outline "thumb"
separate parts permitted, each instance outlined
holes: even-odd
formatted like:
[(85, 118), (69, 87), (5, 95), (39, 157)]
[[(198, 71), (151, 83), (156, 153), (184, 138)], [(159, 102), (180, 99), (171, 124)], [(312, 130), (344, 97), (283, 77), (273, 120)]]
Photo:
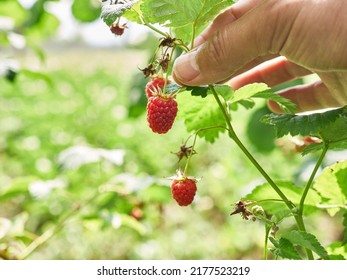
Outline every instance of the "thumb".
[[(269, 53), (276, 53), (272, 49), (272, 43), (276, 40), (275, 31), (278, 30), (284, 31), (278, 26), (279, 10), (274, 8), (276, 1), (261, 1), (261, 2), (235, 21), (225, 25), (217, 31), (196, 49), (176, 59), (173, 69), (173, 77), (178, 83), (186, 85), (197, 85), (217, 83), (228, 79), (238, 70), (259, 56), (263, 56)], [(281, 42), (276, 41), (276, 45), (281, 46)], [(284, 36), (276, 36), (282, 38), (283, 42), (285, 40)], [(253, 2), (258, 4), (258, 1)]]

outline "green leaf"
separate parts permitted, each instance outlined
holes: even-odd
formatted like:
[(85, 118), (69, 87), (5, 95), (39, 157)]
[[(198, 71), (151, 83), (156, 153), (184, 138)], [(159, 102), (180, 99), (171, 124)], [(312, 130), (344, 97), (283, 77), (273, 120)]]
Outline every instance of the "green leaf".
[[(275, 126), (277, 133), (277, 137), (281, 137), (290, 133), (292, 136), (299, 135), (305, 136), (310, 135), (317, 135), (325, 130), (330, 125), (336, 122), (336, 120), (346, 113), (346, 106), (338, 109), (332, 110), (322, 113), (317, 113), (306, 115), (282, 114), (271, 114), (264, 116), (263, 121), (268, 124)], [(326, 136), (329, 137), (330, 135), (330, 140), (334, 140), (336, 138), (331, 134), (331, 130)], [(335, 125), (331, 125), (330, 130), (335, 129)], [(344, 136), (343, 132), (340, 133)]]
[(24, 35), (25, 35), (29, 45), (32, 45), (37, 44), (48, 37), (54, 36), (60, 24), (60, 22), (56, 16), (50, 13), (46, 12), (45, 12), (40, 16), (40, 20), (37, 22), (32, 26), (31, 27), (24, 30)]
[[(325, 168), (316, 180), (313, 186), (316, 191), (324, 198), (324, 204), (333, 206), (327, 211), (331, 215), (335, 215), (340, 209), (346, 205), (347, 201), (347, 161), (343, 161), (330, 166)], [(337, 207), (332, 207), (335, 205)]]
[[(212, 92), (209, 87), (210, 86), (191, 86), (183, 87), (173, 82), (169, 84), (168, 84), (166, 88), (166, 92), (168, 93), (172, 93), (186, 91), (190, 91), (192, 96), (199, 96), (203, 98), (205, 98), (208, 94), (212, 94)], [(226, 100), (231, 99), (229, 98), (233, 95), (233, 91), (230, 86), (226, 85), (213, 85), (216, 92), (220, 95)]]
[(15, 21), (15, 25), (17, 26), (23, 23), (30, 15), (28, 15), (28, 11), (18, 2), (20, 1), (15, 1), (11, 0), (13, 1), (0, 1), (0, 16), (8, 17), (14, 20)]
[[(347, 149), (347, 112), (343, 112), (345, 113), (338, 118), (337, 117), (336, 121), (328, 125), (320, 132), (319, 133), (321, 138), (327, 143), (328, 143), (330, 151), (331, 150), (343, 150)], [(318, 143), (318, 144), (312, 147), (308, 146), (303, 152), (303, 154), (307, 154), (309, 152), (315, 152), (323, 149), (324, 147), (324, 143)], [(307, 148), (310, 147), (310, 149)]]
[(237, 90), (236, 90), (234, 94), (230, 100), (230, 103), (234, 103), (238, 102), (242, 100), (246, 100), (252, 97), (257, 93), (271, 91), (271, 89), (264, 83), (253, 83), (242, 87)]
[[(285, 112), (290, 113), (294, 113), (297, 108), (295, 104), (289, 100), (273, 92), (271, 88), (269, 88), (266, 84), (262, 83), (254, 83), (242, 87), (235, 91), (235, 92), (231, 97), (230, 102), (231, 104), (238, 103), (242, 105), (247, 109), (254, 107), (254, 101), (251, 100), (251, 98), (262, 98), (268, 100), (272, 100), (276, 102)], [(245, 105), (245, 102), (249, 102), (247, 103)], [(249, 103), (250, 101), (253, 103)]]
[[(231, 105), (233, 103), (248, 101), (251, 98), (262, 98), (268, 100), (272, 100), (276, 102), (285, 112), (289, 113), (293, 113), (297, 109), (296, 105), (289, 100), (279, 95), (274, 93), (271, 88), (270, 88), (264, 83), (255, 83), (244, 86), (237, 90), (235, 92), (230, 100)], [(248, 107), (253, 107), (252, 105)]]
[[(265, 124), (260, 121), (265, 114), (269, 113), (269, 109), (265, 106), (254, 111), (247, 125), (247, 135), (253, 146), (259, 151), (263, 153), (267, 153), (272, 151), (275, 147), (275, 137), (276, 139), (275, 131), (273, 127)], [(259, 137), (260, 134), (263, 137)]]
[(46, 0), (39, 0), (35, 2), (29, 10), (30, 10), (29, 16), (24, 24), (25, 28), (29, 28), (39, 23), (42, 18), (43, 14), (44, 16), (45, 11), (44, 7)]
[(102, 6), (101, 15), (101, 17), (105, 23), (109, 26), (110, 26), (119, 18), (128, 10), (132, 9), (132, 6), (139, 0), (127, 0), (129, 1), (122, 3), (124, 4), (106, 4)]
[(160, 23), (172, 28), (180, 34), (179, 38), (185, 41), (190, 41), (193, 34), (198, 34), (221, 10), (233, 4), (233, 1), (229, 0), (222, 0), (218, 1), (210, 0), (194, 0), (190, 1), (182, 0), (149, 0), (142, 3), (141, 10), (146, 21), (150, 23)]
[(274, 238), (270, 237), (270, 241), (272, 242), (275, 247), (276, 248), (271, 249), (271, 252), (276, 255), (283, 258), (290, 259), (298, 260), (302, 259), (296, 250), (294, 246), (289, 240), (281, 238), (280, 240), (275, 240)]
[(347, 212), (346, 210), (343, 216), (343, 221), (344, 231), (344, 235), (342, 244), (344, 245), (347, 244)]
[(329, 253), (329, 260), (346, 260), (346, 258), (342, 255), (340, 254), (336, 255), (338, 254), (330, 255)]
[(99, 1), (91, 0), (74, 0), (74, 1), (71, 8), (72, 9), (72, 13), (76, 19), (82, 22), (91, 22), (99, 18), (100, 13), (101, 9)]
[(309, 233), (305, 232), (292, 230), (293, 231), (288, 231), (284, 233), (281, 237), (281, 239), (285, 239), (287, 240), (294, 245), (296, 245), (301, 246), (314, 252), (324, 259), (329, 259), (328, 255), (326, 251), (322, 245), (319, 242), (315, 236)]
[[(208, 95), (213, 93), (212, 92), (209, 87), (210, 86), (197, 86), (179, 87), (178, 85), (178, 88), (173, 85), (170, 89), (170, 90), (177, 89), (175, 90), (184, 89), (187, 91), (190, 91), (192, 96), (199, 96), (203, 98), (204, 98)], [(230, 86), (226, 85), (213, 85), (216, 92), (226, 100), (231, 99), (229, 98), (233, 95), (233, 91)]]
[(304, 156), (310, 153), (312, 153), (322, 150), (324, 147), (324, 143), (314, 143), (310, 144), (308, 146), (304, 147), (303, 151), (300, 153)]
[(53, 86), (53, 83), (49, 75), (46, 74), (42, 72), (38, 72), (27, 69), (21, 69), (19, 73), (22, 75), (24, 75), (31, 79), (36, 80), (44, 80), (49, 86)]
[(186, 90), (189, 91), (190, 91), (192, 96), (200, 96), (204, 98), (207, 96), (209, 89), (207, 86), (196, 86), (194, 87), (186, 87)]
[(339, 150), (343, 149), (347, 149), (347, 107), (344, 107), (344, 111), (342, 115), (333, 122), (320, 131), (320, 135), (323, 140), (327, 143), (329, 143), (329, 149)]
[[(184, 120), (186, 127), (189, 132), (193, 131), (197, 131), (198, 129), (210, 127), (221, 126), (225, 127), (226, 123), (224, 117), (215, 101), (213, 96), (209, 95), (205, 98), (202, 98), (189, 95), (186, 91), (177, 95), (178, 107), (178, 117)], [(218, 137), (220, 132), (221, 134), (226, 130), (222, 128), (214, 128), (199, 132), (199, 136), (203, 138), (207, 141), (213, 143)]]
[(218, 95), (222, 96), (225, 101), (230, 100), (230, 97), (231, 99), (233, 95), (234, 97), (234, 92), (230, 86), (226, 85), (214, 85), (214, 88)]
[(271, 100), (277, 103), (284, 112), (289, 113), (294, 113), (297, 109), (297, 108), (296, 104), (295, 104), (288, 99), (287, 99), (282, 96), (271, 91), (263, 91), (265, 92), (260, 92), (254, 95), (254, 98), (262, 98), (267, 100)]
[(335, 242), (326, 247), (326, 249), (329, 254), (330, 259), (338, 259), (342, 260), (347, 259), (347, 244), (343, 244), (342, 242)]
[[(261, 205), (266, 212), (270, 214), (275, 214), (280, 211), (286, 210), (288, 208), (283, 201), (269, 201), (270, 198), (276, 200), (280, 199), (278, 195), (268, 183), (265, 183), (261, 185), (254, 188), (252, 192), (243, 198), (243, 200), (251, 200), (258, 201), (257, 204)], [(304, 189), (295, 185), (290, 182), (276, 182), (277, 185), (290, 201), (297, 205), (299, 204), (302, 194)], [(304, 214), (307, 215), (313, 212), (317, 208), (317, 204), (321, 201), (321, 197), (313, 190), (310, 190), (306, 198), (305, 203), (305, 210)], [(258, 202), (262, 200), (266, 201)]]
[(281, 211), (276, 211), (272, 217), (271, 216), (271, 221), (276, 224), (277, 224), (281, 223), (284, 219), (288, 217), (293, 216), (293, 213), (287, 208), (288, 209), (279, 210)]
[[(244, 99), (246, 100), (241, 100), (237, 103), (230, 104), (231, 106), (236, 105), (235, 112), (237, 108), (237, 104), (241, 105), (246, 109), (251, 109), (255, 106), (255, 102), (251, 99)], [(232, 106), (231, 108), (233, 108)]]
[(173, 27), (171, 28), (173, 32), (174, 33), (176, 38), (180, 38), (183, 42), (188, 42), (190, 41), (192, 36), (193, 36), (192, 31), (193, 31), (191, 23), (186, 25), (178, 27)]
[(131, 9), (126, 10), (123, 15), (126, 19), (132, 22), (137, 22), (135, 23), (141, 24), (142, 23), (141, 18), (142, 13), (140, 7), (143, 1), (144, 0), (139, 0), (133, 5)]

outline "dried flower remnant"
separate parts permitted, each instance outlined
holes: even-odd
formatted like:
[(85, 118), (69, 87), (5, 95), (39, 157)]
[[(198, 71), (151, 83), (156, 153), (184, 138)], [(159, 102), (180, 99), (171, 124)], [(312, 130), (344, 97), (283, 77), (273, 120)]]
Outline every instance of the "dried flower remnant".
[(251, 218), (254, 222), (256, 218), (253, 215), (252, 210), (251, 212), (248, 208), (247, 210), (247, 206), (251, 205), (254, 202), (250, 201), (243, 201), (241, 200), (237, 202), (236, 201), (235, 206), (233, 212), (230, 213), (230, 215), (234, 215), (240, 213), (241, 217), (246, 220), (249, 220), (250, 217), (253, 217)]

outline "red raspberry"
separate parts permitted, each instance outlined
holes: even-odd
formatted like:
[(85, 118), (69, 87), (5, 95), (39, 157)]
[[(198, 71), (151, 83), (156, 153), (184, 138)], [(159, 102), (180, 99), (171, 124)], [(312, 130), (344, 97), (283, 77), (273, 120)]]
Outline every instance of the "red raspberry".
[(149, 98), (147, 106), (147, 120), (149, 125), (153, 132), (161, 134), (164, 134), (170, 130), (173, 124), (178, 110), (177, 103), (171, 96), (164, 96), (153, 96)]
[[(157, 93), (163, 88), (165, 83), (165, 79), (160, 77), (154, 77), (153, 79), (152, 77), (146, 85), (146, 93), (148, 99)], [(169, 83), (169, 82), (170, 81), (166, 82)]]
[(183, 178), (181, 179), (177, 179), (172, 181), (171, 188), (173, 198), (175, 199), (180, 206), (186, 206), (191, 204), (193, 200), (197, 190), (196, 184), (196, 180), (191, 179), (187, 178)]

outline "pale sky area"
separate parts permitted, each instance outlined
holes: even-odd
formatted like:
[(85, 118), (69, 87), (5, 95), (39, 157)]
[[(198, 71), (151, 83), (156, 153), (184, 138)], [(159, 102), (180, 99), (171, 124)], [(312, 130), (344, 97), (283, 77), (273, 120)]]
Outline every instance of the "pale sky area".
[[(76, 21), (73, 16), (71, 11), (71, 7), (73, 0), (61, 0), (58, 2), (48, 2), (45, 8), (59, 19), (61, 23), (57, 35), (58, 39), (65, 41), (69, 41), (80, 37), (83, 41), (92, 46), (98, 47), (121, 46), (126, 42), (133, 43), (138, 43), (146, 39), (148, 30), (147, 28), (133, 23), (128, 24), (130, 28), (127, 31), (124, 36), (115, 38), (115, 35), (111, 33), (105, 23), (100, 19), (90, 23), (81, 23)], [(24, 7), (29, 8), (37, 1), (35, 0), (19, 0)]]

